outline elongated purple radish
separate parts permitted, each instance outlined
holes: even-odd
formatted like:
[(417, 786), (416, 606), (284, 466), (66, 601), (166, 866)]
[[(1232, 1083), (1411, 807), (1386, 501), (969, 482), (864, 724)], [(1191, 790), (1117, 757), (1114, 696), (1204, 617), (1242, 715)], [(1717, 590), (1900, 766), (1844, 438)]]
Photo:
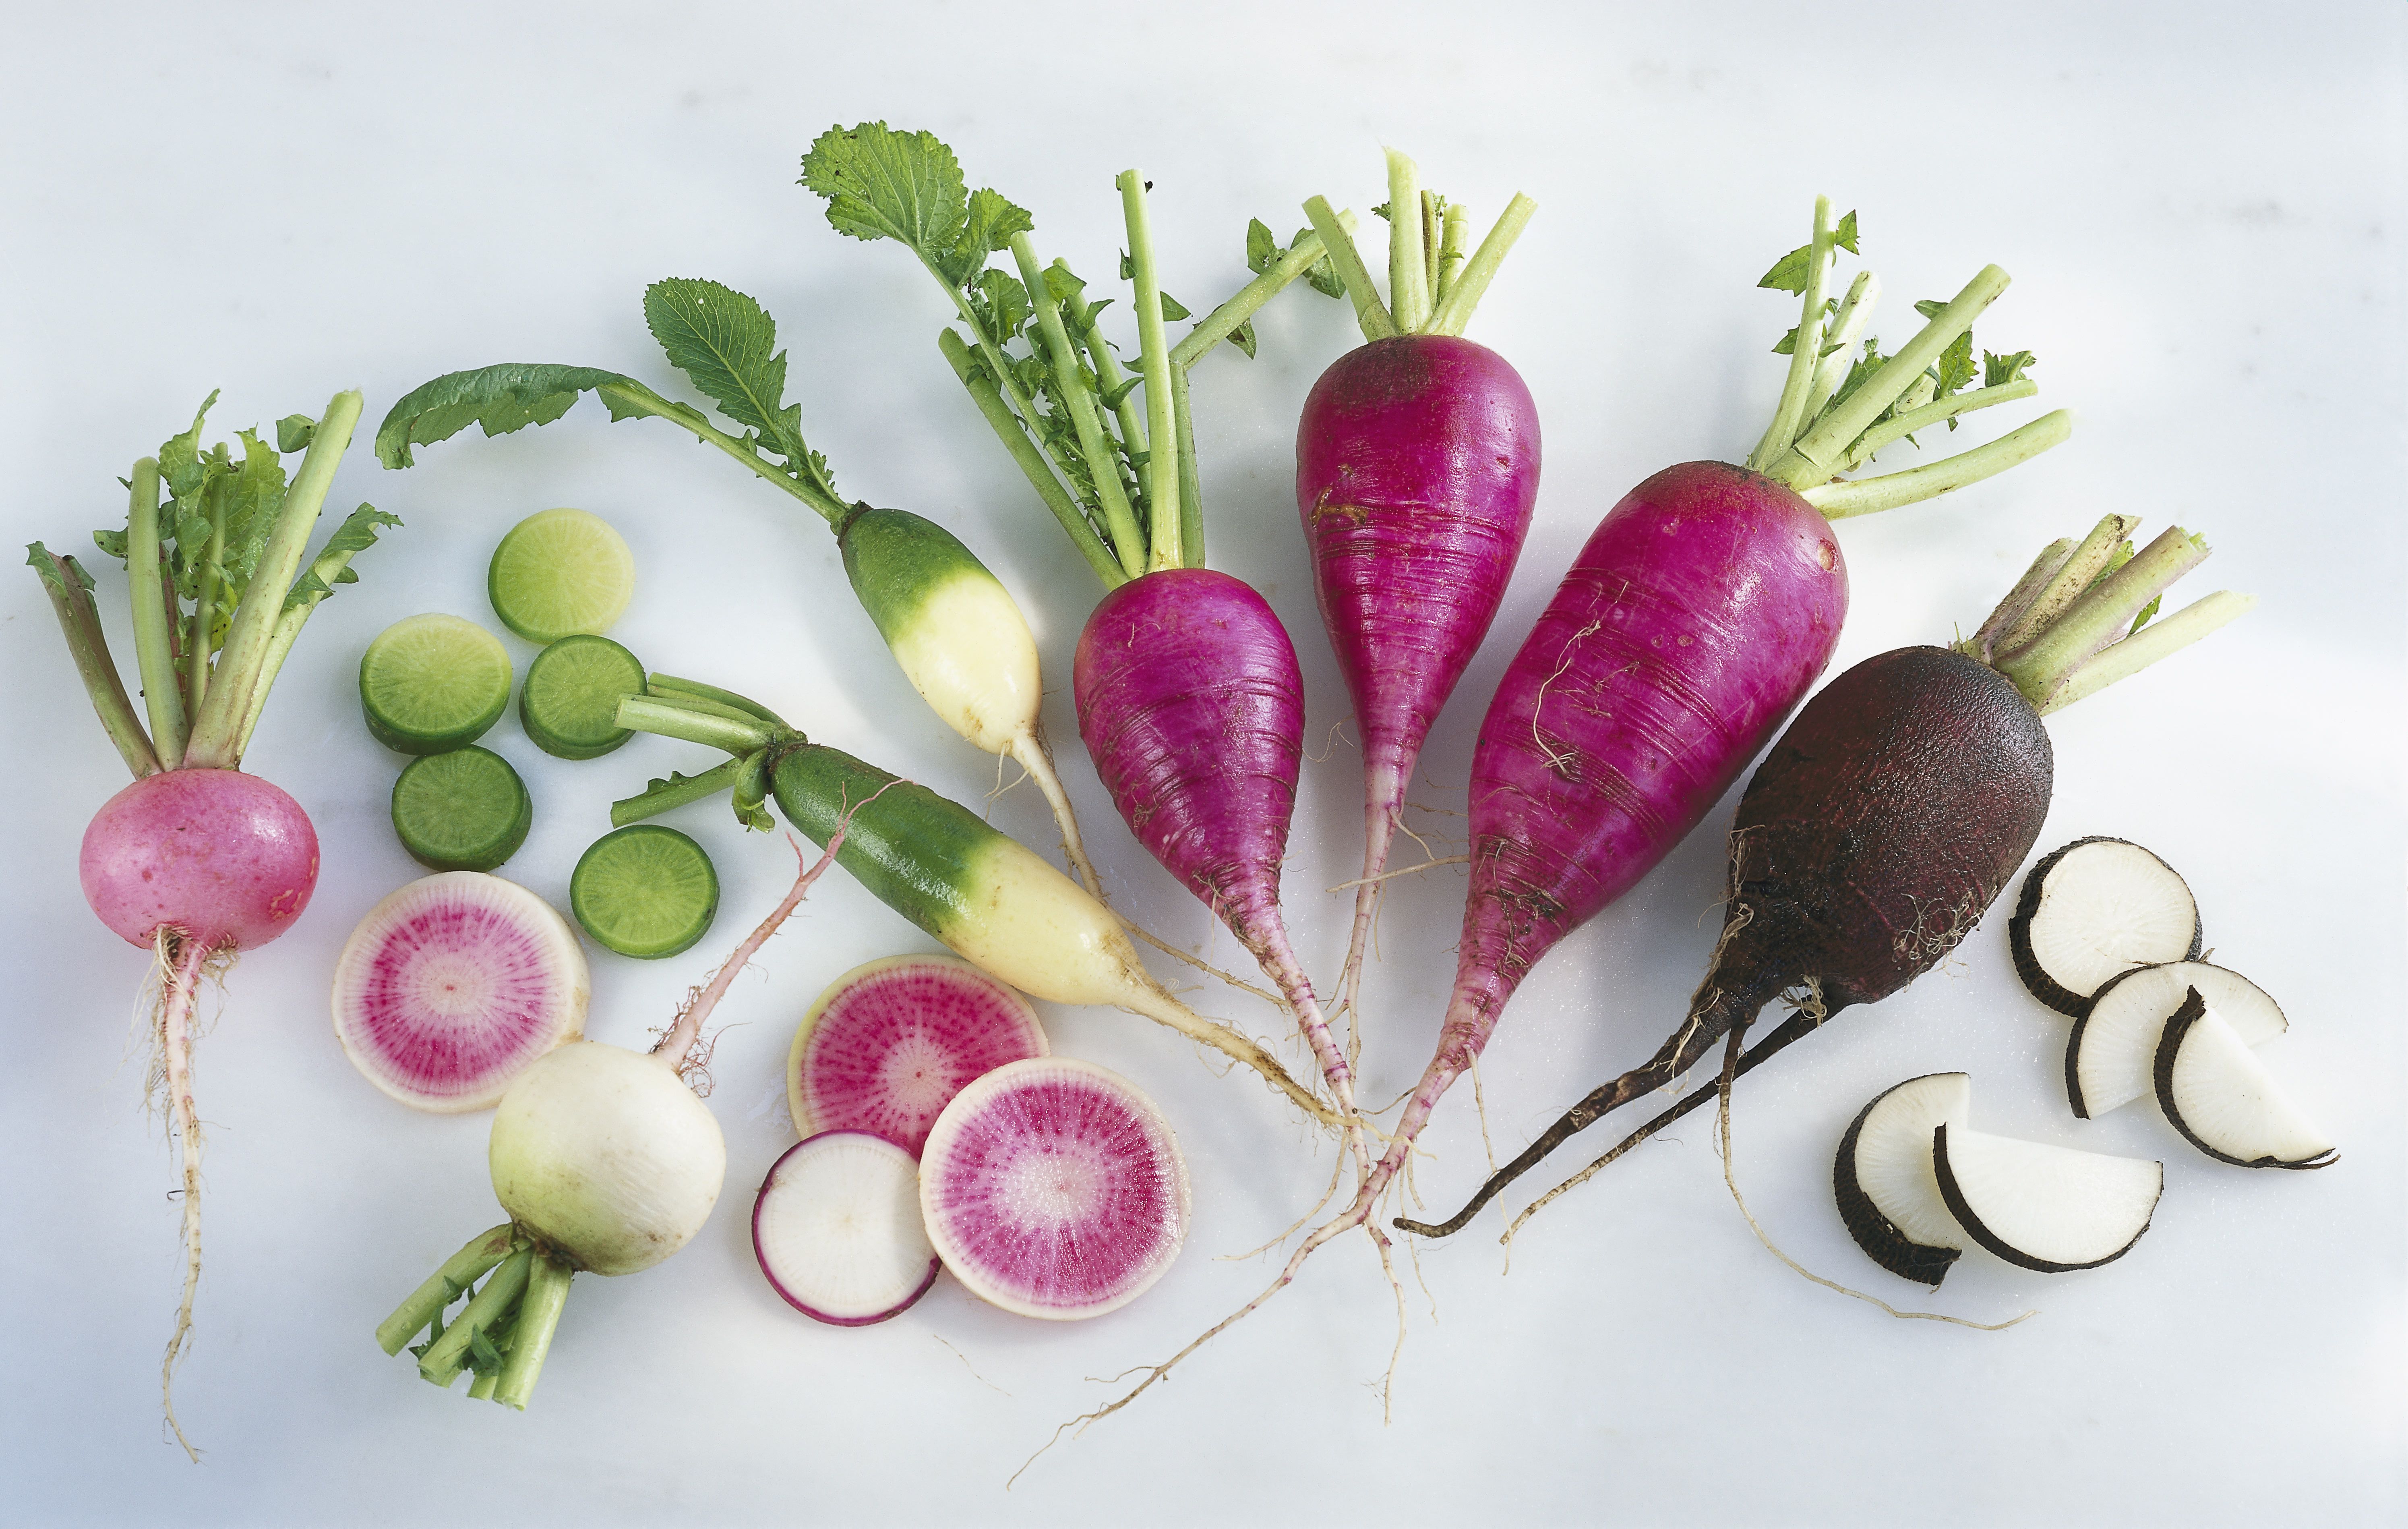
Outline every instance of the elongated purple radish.
[(806, 1315), (832, 1325), (861, 1326), (886, 1320), (910, 1306), (931, 1287), (940, 1268), (920, 1211), (917, 1165), (909, 1151), (867, 1130), (831, 1130), (810, 1137), (783, 1154), (766, 1177), (756, 1199), (752, 1220), (753, 1251), (765, 1276), (782, 1299)]
[(1126, 1078), (1090, 1062), (1046, 1057), (1010, 1063), (968, 1084), (939, 1118), (921, 1156), (920, 1200), (928, 1235), (944, 1265), (974, 1294), (1009, 1311), (1060, 1321), (1097, 1317), (1124, 1305), (1154, 1283), (1175, 1259), (1186, 1234), (1190, 1207), (1189, 1180), (1173, 1132), (1156, 1106)]
[(909, 955), (884, 958), (860, 965), (837, 979), (817, 999), (797, 1028), (787, 1064), (788, 1102), (798, 1133), (806, 1138), (835, 1131), (869, 1132), (917, 1158), (939, 1115), (966, 1084), (1005, 1063), (1050, 1054), (1049, 1045), (1033, 1008), (1022, 995), (966, 960), (953, 956)]
[(351, 1062), (380, 1090), (412, 1107), (440, 1113), (464, 1112), (494, 1105), (525, 1067), (555, 1046), (581, 1036), (590, 990), (588, 966), (574, 933), (557, 912), (525, 887), (488, 873), (456, 871), (420, 879), (389, 895), (362, 920), (343, 947), (334, 974), (332, 1006), (336, 1034)]

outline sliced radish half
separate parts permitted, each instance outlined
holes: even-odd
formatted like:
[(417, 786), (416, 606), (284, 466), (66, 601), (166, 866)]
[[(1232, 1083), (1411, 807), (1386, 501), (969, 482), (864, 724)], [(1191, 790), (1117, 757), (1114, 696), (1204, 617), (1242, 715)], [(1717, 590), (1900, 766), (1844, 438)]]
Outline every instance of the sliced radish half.
[(2027, 987), (2042, 1003), (2077, 1018), (2102, 985), (2137, 965), (2195, 959), (2201, 951), (2201, 930), (2195, 901), (2183, 878), (2147, 849), (2119, 839), (2095, 837), (2075, 841), (2040, 860), (2027, 876), (2009, 930), (2015, 968)]
[(2077, 1019), (2068, 1041), (2066, 1079), (2070, 1103), (2076, 1118), (2094, 1118), (2154, 1091), (2156, 1058), (2167, 1021), (2195, 988), (2206, 1005), (2222, 1015), (2246, 1046), (2258, 1046), (2285, 1031), (2287, 1022), (2279, 1005), (2253, 983), (2228, 970), (2200, 961), (2175, 961), (2137, 969), (2113, 979), (2092, 998), (2088, 1012)]
[(349, 937), (336, 967), (331, 999), (335, 1030), (346, 1054), (374, 1085), (403, 1103), (430, 1112), (461, 1112), (494, 1105), (524, 1068), (561, 1044), (580, 1036), (590, 990), (588, 965), (568, 923), (544, 901), (516, 883), (476, 871), (431, 875), (400, 888), (374, 907)]
[(880, 1136), (863, 1131), (837, 1130), (814, 1135), (788, 1150), (770, 1169), (755, 1201), (752, 1233), (757, 1260), (773, 1289), (798, 1311), (824, 1322), (853, 1327), (886, 1320), (910, 1306), (931, 1287), (939, 1268), (920, 1209), (917, 1165), (907, 1151)]
[(2287, 1100), (2242, 1034), (2194, 991), (2168, 1021), (2154, 1061), (2155, 1091), (2167, 1118), (2184, 1137), (2214, 1159), (2242, 1166), (2295, 1169), (2322, 1168), (2338, 1160), (2333, 1143)]
[(967, 961), (952, 956), (912, 955), (874, 959), (843, 974), (823, 992), (801, 1021), (790, 1050), (787, 1076), (790, 1109), (800, 1135), (839, 1129), (870, 1131), (918, 1155), (938, 1116), (968, 1082), (1008, 1062), (1049, 1055), (1048, 1042), (1033, 1008), (1022, 995)]
[(1932, 1150), (1935, 1176), (1942, 1197), (1964, 1232), (1986, 1250), (2008, 1262), (2038, 1272), (2057, 1273), (2095, 1267), (2122, 1257), (2147, 1229), (2162, 1189), (2162, 1163), (2118, 1158), (1963, 1130), (1952, 1130), (1944, 1120), (1934, 1130)]
[(973, 1293), (1010, 1311), (1050, 1320), (1088, 1319), (1116, 1309), (1150, 1287), (1168, 1267), (1183, 1242), (1189, 1217), (1189, 1183), (1173, 1132), (1154, 1104), (1129, 1081), (1099, 1066), (1061, 1057), (1013, 1061), (969, 1083), (940, 1114), (922, 1153), (920, 1197), (929, 1236), (945, 1266)]
[(1886, 1270), (1919, 1282), (1938, 1287), (1964, 1248), (1964, 1234), (1939, 1192), (1930, 1146), (1935, 1129), (1944, 1121), (1964, 1129), (1969, 1122), (1971, 1096), (1970, 1075), (1949, 1072), (1909, 1080), (1877, 1096), (1856, 1117), (1840, 1144), (1834, 1172), (1835, 1194), (1842, 1219), (1860, 1248)]

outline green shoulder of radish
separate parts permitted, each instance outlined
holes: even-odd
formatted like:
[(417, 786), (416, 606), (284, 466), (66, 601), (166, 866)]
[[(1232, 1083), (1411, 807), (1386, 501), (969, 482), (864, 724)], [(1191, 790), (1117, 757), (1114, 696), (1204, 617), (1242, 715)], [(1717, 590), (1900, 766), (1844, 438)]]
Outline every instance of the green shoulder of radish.
[[(396, 518), (362, 504), (311, 558), (308, 545), (362, 408), (358, 393), (337, 393), (318, 421), (295, 414), (279, 422), (274, 444), (245, 429), (238, 449), (201, 441), (209, 398), (190, 427), (133, 466), (126, 525), (93, 533), (99, 547), (126, 565), (143, 713), (136, 713), (108, 650), (93, 597), (96, 584), (77, 559), (32, 543), (28, 560), (42, 580), (96, 714), (136, 779), (99, 808), (82, 839), (79, 875), (88, 904), (107, 926), (150, 956), (161, 977), (150, 1024), (154, 1068), (180, 1161), (185, 1285), (160, 1378), (168, 1422), (189, 1452), (168, 1387), (189, 1337), (200, 1262), (198, 1120), (191, 1068), (197, 983), (288, 930), (308, 903), (319, 872), (319, 843), (307, 814), (286, 792), (238, 768), (275, 678), (309, 615), (337, 584), (356, 580), (349, 563)], [(305, 454), (289, 482), (281, 457)]]
[[(1885, 999), (1939, 962), (1971, 930), (2033, 848), (2053, 790), (2053, 753), (2042, 717), (2195, 642), (2251, 608), (2255, 598), (2217, 591), (2171, 616), (2153, 620), (2165, 589), (2209, 555), (2204, 540), (2175, 526), (2138, 552), (2127, 539), (2138, 521), (2111, 513), (2083, 541), (2052, 543), (1975, 635), (1954, 645), (1895, 649), (1854, 666), (1815, 694), (1766, 756), (1742, 796), (1732, 832), (1726, 925), (1689, 1011), (1651, 1060), (1590, 1092), (1484, 1185), (1459, 1214), (1437, 1225), (1400, 1219), (1398, 1226), (1431, 1236), (1457, 1231), (1495, 1194), (1609, 1111), (1667, 1087), (1720, 1044), (1727, 1047), (1723, 1085), (1697, 1089), (1599, 1161), (1606, 1162), (1846, 1008)], [(1763, 1006), (1784, 994), (1800, 995), (1799, 1011), (1742, 1052), (1746, 1033)]]
[[(1304, 233), (1284, 252), (1258, 224), (1247, 250), (1256, 278), (1172, 345), (1164, 327), (1189, 311), (1160, 288), (1147, 181), (1133, 168), (1118, 176), (1137, 361), (1127, 373), (1098, 321), (1106, 306), (1067, 263), (1040, 256), (1028, 216), (990, 188), (968, 194), (954, 152), (932, 135), (867, 123), (822, 134), (803, 161), (803, 184), (827, 200), (830, 224), (853, 238), (903, 243), (945, 291), (953, 311), (939, 346), (1004, 447), (1106, 587), (1079, 639), (1071, 677), (1082, 738), (1113, 802), (1138, 840), (1226, 924), (1270, 978), (1312, 1048), (1364, 1172), (1372, 1161), (1353, 1111), (1353, 1073), (1290, 941), (1279, 892), (1303, 750), (1303, 682), (1292, 641), (1266, 600), (1243, 582), (1206, 568), (1203, 503), (1186, 388), (1189, 369), (1226, 339), (1252, 353), (1251, 318), (1281, 288), (1322, 265), (1326, 234)], [(1009, 252), (1009, 269), (989, 265), (994, 252)]]

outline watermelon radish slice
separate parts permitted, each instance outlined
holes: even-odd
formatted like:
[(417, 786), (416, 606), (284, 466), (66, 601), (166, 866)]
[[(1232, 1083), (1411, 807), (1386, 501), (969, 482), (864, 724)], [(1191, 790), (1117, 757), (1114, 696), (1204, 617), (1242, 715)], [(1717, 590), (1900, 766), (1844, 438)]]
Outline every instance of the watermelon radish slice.
[(1050, 1057), (1012, 1061), (968, 1084), (940, 1115), (921, 1153), (920, 1200), (928, 1234), (945, 1266), (974, 1294), (1009, 1311), (1047, 1320), (1079, 1320), (1113, 1311), (1145, 1291), (1167, 1270), (1183, 1242), (1190, 1213), (1189, 1181), (1174, 1135), (1159, 1110), (1128, 1080), (1093, 1063)]
[(916, 1162), (902, 1147), (867, 1131), (836, 1130), (815, 1134), (788, 1150), (770, 1170), (756, 1198), (752, 1229), (756, 1258), (770, 1284), (788, 1304), (819, 1321), (846, 1326), (868, 1325), (892, 1318), (914, 1304), (933, 1284), (940, 1266), (925, 1231), (919, 1203)]
[(523, 1069), (558, 1045), (580, 1037), (590, 989), (587, 963), (567, 921), (541, 899), (517, 884), (481, 872), (454, 872), (432, 875), (401, 887), (372, 909), (349, 938), (336, 966), (332, 1000), (334, 1027), (345, 1052), (368, 1080), (403, 1103), (432, 1112), (462, 1112), (494, 1105)]
[(1050, 1047), (1033, 1007), (1018, 992), (967, 961), (952, 956), (910, 955), (874, 959), (845, 974), (825, 988), (800, 1023), (790, 1051), (787, 1074), (789, 1104), (798, 1133), (806, 1138), (832, 1130), (869, 1131), (918, 1156), (939, 1114), (969, 1081), (1006, 1063), (1048, 1055)]

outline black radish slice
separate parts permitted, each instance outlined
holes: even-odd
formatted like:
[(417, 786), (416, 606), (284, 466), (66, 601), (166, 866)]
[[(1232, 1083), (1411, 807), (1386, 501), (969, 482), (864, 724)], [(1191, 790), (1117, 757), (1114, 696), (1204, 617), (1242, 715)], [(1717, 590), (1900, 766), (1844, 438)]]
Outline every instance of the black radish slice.
[(788, 1054), (787, 1098), (798, 1133), (804, 1137), (837, 1129), (869, 1130), (917, 1156), (939, 1115), (967, 1083), (1007, 1062), (1048, 1055), (1050, 1047), (1033, 1007), (1020, 993), (961, 958), (949, 955), (908, 955), (875, 959), (845, 973), (823, 991), (800, 1022)]
[(920, 1207), (917, 1165), (903, 1148), (866, 1131), (841, 1130), (822, 1132), (794, 1146), (771, 1167), (756, 1198), (752, 1226), (754, 1249), (763, 1274), (783, 1300), (809, 1317), (834, 1325), (857, 1326), (884, 1321), (913, 1305), (932, 1286), (940, 1266), (925, 1230)]
[(2040, 1272), (2057, 1273), (2096, 1267), (2122, 1257), (2147, 1229), (2164, 1181), (2161, 1162), (2108, 1156), (1958, 1129), (1942, 1122), (1933, 1132), (1934, 1171), (1942, 1196), (1963, 1231), (1984, 1248), (2007, 1262)]
[(2137, 969), (2113, 979), (2093, 997), (2088, 1012), (2077, 1019), (2067, 1043), (2066, 1079), (2070, 1103), (2076, 1118), (2094, 1118), (2154, 1091), (2156, 1058), (2166, 1022), (2196, 988), (2205, 1004), (2219, 1013), (2247, 1046), (2256, 1046), (2284, 1031), (2287, 1022), (2278, 1004), (2252, 982), (2226, 969), (2200, 961), (2175, 961)]
[(2185, 880), (2152, 852), (2118, 838), (2092, 837), (2069, 844), (2040, 860), (2027, 876), (2009, 930), (2014, 965), (2026, 987), (2044, 1004), (2077, 1018), (2106, 982), (2136, 966), (2198, 959), (2203, 937), (2195, 901)]
[(2166, 1023), (2154, 1064), (2155, 1091), (2167, 1118), (2184, 1137), (2214, 1159), (2243, 1167), (2296, 1169), (2322, 1168), (2338, 1160), (2334, 1144), (2286, 1098), (2240, 1032), (2193, 989), (2183, 1005)]
[(1934, 1130), (1944, 1121), (1965, 1128), (1970, 1116), (1970, 1075), (1947, 1072), (1908, 1080), (1878, 1095), (1856, 1117), (1841, 1142), (1834, 1168), (1835, 1195), (1843, 1220), (1860, 1248), (1883, 1267), (1904, 1277), (1936, 1287), (1961, 1254), (1965, 1236), (1939, 1193), (1930, 1146)]
[(494, 1105), (525, 1068), (556, 1046), (580, 1036), (589, 997), (589, 968), (575, 935), (562, 916), (536, 894), (511, 882), (480, 873), (453, 872), (423, 878), (390, 894), (365, 916), (345, 944), (335, 969), (331, 1000), (335, 1031), (346, 1055), (373, 1085), (404, 1103), (431, 1112), (462, 1112)]
[(1009, 1063), (969, 1083), (941, 1113), (921, 1154), (920, 1202), (929, 1236), (945, 1266), (972, 1293), (1009, 1311), (1047, 1320), (1082, 1320), (1119, 1308), (1154, 1284), (1175, 1259), (1188, 1228), (1189, 1181), (1173, 1132), (1156, 1106), (1127, 1079), (1092, 1063), (1049, 1056)]

